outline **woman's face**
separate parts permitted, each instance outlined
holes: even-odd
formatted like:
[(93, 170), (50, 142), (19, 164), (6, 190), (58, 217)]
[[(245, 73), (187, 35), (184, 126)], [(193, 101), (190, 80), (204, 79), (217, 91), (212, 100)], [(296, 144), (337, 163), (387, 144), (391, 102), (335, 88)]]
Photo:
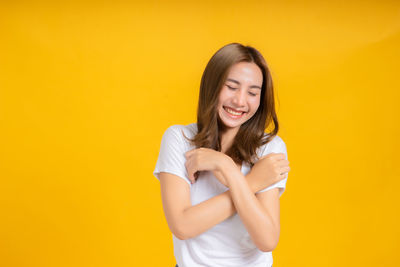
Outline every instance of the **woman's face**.
[(219, 96), (219, 100), (217, 108), (219, 118), (228, 129), (234, 129), (238, 130), (240, 126), (252, 117), (256, 112), (260, 104), (261, 90), (263, 79), (262, 73), (259, 67), (255, 63), (243, 62), (239, 62), (232, 66), (224, 83)]

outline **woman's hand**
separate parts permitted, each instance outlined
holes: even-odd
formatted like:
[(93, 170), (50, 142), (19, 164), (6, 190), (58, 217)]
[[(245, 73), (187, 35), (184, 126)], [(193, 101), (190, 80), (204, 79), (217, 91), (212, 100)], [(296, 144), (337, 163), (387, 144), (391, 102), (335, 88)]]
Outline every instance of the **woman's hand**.
[(198, 171), (212, 171), (220, 182), (226, 186), (226, 182), (224, 177), (220, 171), (223, 165), (227, 163), (231, 159), (225, 154), (212, 149), (204, 148), (194, 149), (189, 151), (185, 153), (186, 159), (185, 167), (186, 167), (189, 179), (193, 185), (198, 176)]
[(246, 177), (249, 184), (253, 191), (253, 192), (257, 192), (277, 182), (286, 178), (290, 169), (288, 160), (286, 160), (284, 153), (271, 153), (267, 155), (260, 158), (252, 168), (250, 172)]

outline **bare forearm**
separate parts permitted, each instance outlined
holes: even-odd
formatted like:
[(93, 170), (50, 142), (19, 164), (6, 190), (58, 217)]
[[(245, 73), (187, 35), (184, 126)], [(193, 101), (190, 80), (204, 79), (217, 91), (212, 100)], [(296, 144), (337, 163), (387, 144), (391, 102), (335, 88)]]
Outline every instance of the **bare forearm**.
[(196, 205), (192, 206), (188, 208), (184, 211), (183, 220), (185, 224), (186, 234), (186, 238), (192, 238), (208, 230), (214, 226), (225, 220), (236, 213), (236, 210), (233, 204), (230, 194), (229, 190), (225, 192), (209, 199)]
[(274, 223), (273, 219), (263, 207), (252, 191), (246, 180), (244, 175), (239, 171), (234, 168), (232, 164), (228, 164), (222, 169), (222, 173), (225, 177), (229, 185), (231, 197), (234, 206), (242, 221), (250, 235), (254, 243), (262, 250), (267, 250), (274, 242), (275, 234), (277, 231), (276, 227), (279, 227)]
[[(184, 212), (182, 223), (183, 222), (187, 238), (192, 238), (206, 231), (230, 217), (237, 212), (233, 202), (230, 190), (227, 191), (209, 199), (196, 205), (189, 207)], [(248, 186), (254, 194), (265, 187), (265, 180), (262, 184), (256, 177), (260, 173), (254, 172), (252, 171), (245, 176)]]

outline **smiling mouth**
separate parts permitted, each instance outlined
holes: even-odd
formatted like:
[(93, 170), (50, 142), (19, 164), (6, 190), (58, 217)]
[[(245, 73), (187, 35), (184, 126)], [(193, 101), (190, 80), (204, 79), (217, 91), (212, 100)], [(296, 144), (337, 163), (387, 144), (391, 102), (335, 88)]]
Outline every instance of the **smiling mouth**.
[(241, 117), (244, 113), (245, 113), (247, 112), (235, 110), (231, 108), (227, 107), (223, 106), (225, 107), (223, 107), (226, 112), (232, 117), (237, 118)]

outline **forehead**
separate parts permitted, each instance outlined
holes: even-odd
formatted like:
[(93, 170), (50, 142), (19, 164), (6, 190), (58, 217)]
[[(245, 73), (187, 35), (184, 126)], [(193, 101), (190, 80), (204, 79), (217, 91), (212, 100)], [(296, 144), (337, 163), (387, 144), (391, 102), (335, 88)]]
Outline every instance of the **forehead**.
[(241, 62), (234, 64), (229, 70), (227, 78), (231, 78), (237, 80), (241, 83), (252, 83), (255, 85), (260, 85), (261, 87), (263, 80), (262, 72), (261, 70), (255, 63), (251, 62)]

